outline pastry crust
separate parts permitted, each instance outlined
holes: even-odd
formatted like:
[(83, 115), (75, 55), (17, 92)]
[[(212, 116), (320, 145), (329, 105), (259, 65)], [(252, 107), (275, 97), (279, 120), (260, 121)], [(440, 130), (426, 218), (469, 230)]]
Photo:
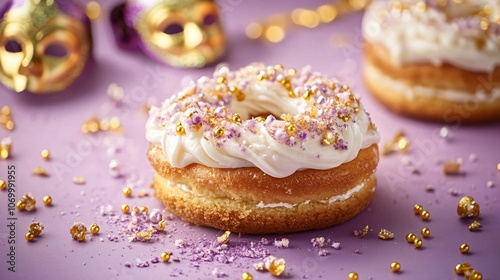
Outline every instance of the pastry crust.
[[(166, 208), (186, 221), (199, 225), (212, 227), (235, 232), (256, 234), (293, 232), (327, 227), (344, 222), (361, 212), (372, 200), (376, 186), (375, 171), (379, 158), (377, 145), (375, 144), (365, 149), (362, 149), (354, 160), (328, 170), (315, 170), (309, 169), (298, 171), (286, 178), (276, 178), (268, 175), (257, 168), (239, 168), (233, 169), (213, 168), (197, 164), (192, 164), (184, 168), (175, 168), (168, 163), (160, 147), (151, 145), (147, 155), (155, 171), (153, 187), (156, 197), (164, 202)], [(336, 201), (329, 203), (331, 197), (337, 197)]]
[[(491, 121), (500, 119), (500, 98), (494, 99), (490, 97), (492, 90), (500, 84), (500, 68), (498, 67), (491, 73), (469, 71), (447, 64), (437, 67), (427, 63), (400, 66), (393, 62), (390, 55), (384, 46), (365, 41), (364, 52), (365, 60), (364, 79), (369, 91), (388, 108), (398, 113), (418, 118), (436, 121), (473, 123)], [(428, 94), (428, 88), (436, 90), (449, 90), (458, 91), (470, 94), (470, 99), (465, 101), (445, 99), (436, 94)], [(474, 97), (476, 91), (485, 91), (486, 99), (479, 99)], [(409, 98), (406, 91), (413, 91), (413, 97)], [(406, 90), (402, 90), (402, 84)]]

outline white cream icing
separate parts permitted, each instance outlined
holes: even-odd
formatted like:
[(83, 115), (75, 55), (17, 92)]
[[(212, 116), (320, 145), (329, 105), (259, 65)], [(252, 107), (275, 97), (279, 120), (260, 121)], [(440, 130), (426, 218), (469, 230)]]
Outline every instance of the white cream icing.
[[(259, 63), (231, 72), (226, 68), (220, 69), (214, 76), (227, 76), (228, 86), (237, 85), (245, 95), (244, 101), (236, 101), (230, 93), (218, 98), (210, 94), (218, 84), (215, 80), (203, 77), (182, 92), (164, 102), (161, 108), (153, 107), (146, 125), (146, 138), (152, 143), (161, 147), (167, 160), (173, 167), (182, 168), (192, 163), (196, 163), (215, 168), (228, 168), (257, 167), (270, 176), (282, 178), (304, 169), (330, 169), (352, 160), (356, 157), (360, 149), (368, 148), (379, 141), (379, 136), (363, 106), (350, 92), (335, 81), (308, 69), (290, 76), (294, 91), (298, 94), (313, 86), (325, 88), (307, 100), (300, 97), (290, 98), (289, 93), (282, 84), (272, 77), (259, 81), (256, 76), (266, 71), (275, 73)], [(263, 113), (270, 113), (276, 116), (286, 113), (290, 114), (291, 120), (287, 121), (268, 117), (263, 123), (249, 117)], [(217, 114), (216, 125), (202, 120), (197, 128), (193, 124), (197, 116), (205, 120)], [(224, 137), (216, 137), (213, 132), (216, 127), (223, 128)], [(243, 121), (239, 123), (231, 122), (230, 117), (238, 113)], [(296, 125), (297, 131), (289, 134), (286, 129), (292, 122)], [(185, 134), (180, 135), (175, 131), (180, 123), (185, 130)], [(318, 111), (316, 117), (311, 117), (310, 112), (314, 103)], [(322, 145), (324, 137), (330, 139), (331, 145)], [(340, 119), (339, 114), (349, 116), (347, 121)], [(188, 116), (191, 111), (196, 111), (196, 115)], [(358, 113), (354, 112), (353, 106), (357, 106)], [(333, 142), (337, 135), (339, 141)], [(215, 113), (203, 113), (207, 111)]]
[[(437, 66), (447, 63), (471, 71), (490, 72), (500, 65), (500, 2), (496, 0), (470, 0), (454, 1), (448, 0), (446, 7), (440, 7), (435, 0), (424, 1), (416, 0), (391, 0), (387, 1), (376, 1), (370, 5), (365, 14), (362, 25), (363, 35), (366, 41), (382, 44), (390, 53), (394, 62), (400, 65), (423, 62), (430, 63)], [(482, 11), (487, 5), (492, 14), (479, 16), (474, 16), (473, 11)], [(487, 32), (481, 29), (481, 19), (489, 24)], [(395, 2), (407, 7), (401, 10), (395, 8)], [(427, 3), (425, 11), (421, 9), (423, 2)]]

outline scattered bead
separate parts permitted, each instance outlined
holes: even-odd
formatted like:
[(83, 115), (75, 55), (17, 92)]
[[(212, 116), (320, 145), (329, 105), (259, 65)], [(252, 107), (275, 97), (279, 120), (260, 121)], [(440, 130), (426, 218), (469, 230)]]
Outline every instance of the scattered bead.
[(19, 211), (24, 211), (26, 206), (25, 202), (21, 200), (19, 200), (18, 202), (17, 200), (16, 207)]
[(169, 262), (170, 258), (170, 253), (168, 252), (162, 252), (160, 256), (161, 260), (164, 262)]
[(180, 136), (185, 135), (185, 130), (181, 123), (179, 121), (176, 125), (176, 133)]
[(90, 226), (89, 230), (93, 235), (97, 235), (99, 233), (100, 229), (100, 227), (95, 223), (94, 223)]
[(166, 224), (165, 220), (160, 220), (162, 221), (158, 222), (158, 226), (160, 230), (164, 230), (166, 228)]
[(36, 175), (44, 177), (48, 177), (49, 175), (48, 173), (44, 168), (40, 167), (35, 167), (33, 170), (33, 174)]
[(420, 248), (423, 244), (422, 240), (419, 238), (415, 238), (413, 242), (415, 248)]
[(468, 244), (464, 243), (460, 245), (460, 252), (464, 254), (469, 252), (470, 247), (469, 246)]
[(130, 197), (132, 194), (132, 189), (130, 187), (127, 187), (123, 188), (122, 192), (126, 197)]
[(406, 235), (406, 239), (408, 243), (413, 243), (415, 241), (416, 237), (417, 236), (413, 233), (409, 233)]
[(25, 234), (25, 239), (28, 241), (33, 241), (35, 236), (31, 233), (29, 232)]
[(471, 276), (470, 279), (471, 280), (482, 280), (482, 274), (476, 271), (473, 271)]
[(478, 231), (481, 226), (481, 224), (477, 221), (475, 221), (471, 223), (468, 228), (469, 228), (470, 231)]
[(214, 136), (219, 137), (220, 137), (224, 136), (225, 132), (224, 131), (221, 127), (216, 127), (213, 131)]
[(429, 229), (425, 227), (423, 229), (422, 227), (421, 234), (424, 238), (426, 238), (430, 236), (430, 229)]
[(386, 229), (382, 228), (381, 228), (378, 234), (378, 237), (383, 240), (387, 240), (395, 238), (394, 237), (394, 233)]
[(44, 196), (42, 199), (43, 203), (48, 206), (50, 206), (52, 204), (52, 200), (51, 196)]
[(271, 274), (275, 276), (280, 276), (284, 271), (286, 267), (286, 263), (284, 259), (273, 259), (268, 269)]
[(459, 202), (457, 208), (457, 214), (458, 214), (460, 218), (479, 217), (480, 215), (480, 205), (475, 202), (473, 197), (469, 196), (464, 196)]
[(30, 233), (35, 237), (39, 236), (42, 232), (44, 228), (44, 227), (41, 223), (35, 222), (34, 222), (30, 224), (28, 228), (28, 233)]
[(27, 194), (26, 194), (18, 201), (16, 205), (18, 209), (18, 210), (22, 211), (26, 210), (27, 211), (34, 211), (36, 208), (36, 201), (31, 195)]
[(351, 280), (358, 280), (359, 277), (357, 273), (356, 272), (352, 272), (348, 274), (348, 279)]
[(109, 163), (108, 165), (109, 169), (109, 173), (112, 177), (116, 177), (115, 178), (120, 176), (120, 173), (121, 165), (119, 161), (115, 159), (112, 159)]
[(49, 150), (45, 149), (41, 151), (41, 155), (43, 159), (48, 160), (50, 159), (50, 154)]
[(7, 186), (6, 182), (4, 180), (0, 180), (0, 190), (6, 190)]
[(390, 265), (391, 270), (394, 272), (399, 272), (401, 268), (401, 267), (400, 263), (396, 262), (392, 262)]
[(361, 238), (365, 236), (369, 231), (369, 227), (367, 224), (363, 229), (359, 230), (355, 230), (353, 231), (354, 235), (355, 236), (359, 238)]
[(422, 220), (428, 220), (430, 217), (430, 212), (429, 212), (425, 210), (423, 210), (420, 214)]
[(149, 212), (149, 210), (146, 206), (143, 206), (139, 207), (140, 214), (141, 213), (143, 213), (148, 214)]
[(423, 209), (423, 207), (419, 204), (415, 204), (413, 209), (415, 214), (418, 215), (420, 215), (422, 213)]
[(463, 263), (461, 264), (457, 264), (455, 267), (455, 271), (457, 275), (464, 275), (466, 271), (468, 271), (472, 270), (471, 265), (468, 263)]
[(220, 243), (225, 244), (227, 244), (229, 240), (229, 237), (231, 233), (230, 231), (225, 231), (222, 235), (217, 237), (217, 241)]
[(82, 242), (80, 241), (84, 241), (86, 237), (87, 229), (83, 223), (79, 222), (75, 222), (73, 226), (70, 229), (70, 233), (73, 239)]
[(253, 280), (253, 276), (248, 272), (244, 272), (242, 275), (242, 280)]

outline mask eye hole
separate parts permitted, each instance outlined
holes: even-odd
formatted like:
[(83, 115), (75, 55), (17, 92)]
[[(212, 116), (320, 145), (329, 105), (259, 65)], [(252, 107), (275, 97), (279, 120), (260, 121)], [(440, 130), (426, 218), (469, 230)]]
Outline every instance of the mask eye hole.
[(5, 45), (5, 49), (7, 52), (16, 53), (22, 52), (22, 48), (21, 44), (17, 41), (15, 40), (9, 40)]
[(170, 24), (164, 28), (163, 32), (169, 35), (173, 35), (181, 33), (184, 31), (183, 26), (177, 23), (172, 23)]
[(217, 21), (217, 17), (213, 14), (207, 14), (203, 19), (203, 23), (205, 26), (209, 26), (215, 24)]
[(55, 43), (57, 44), (52, 44), (46, 47), (44, 53), (46, 55), (54, 57), (63, 57), (67, 56), (68, 53), (67, 48), (60, 44)]

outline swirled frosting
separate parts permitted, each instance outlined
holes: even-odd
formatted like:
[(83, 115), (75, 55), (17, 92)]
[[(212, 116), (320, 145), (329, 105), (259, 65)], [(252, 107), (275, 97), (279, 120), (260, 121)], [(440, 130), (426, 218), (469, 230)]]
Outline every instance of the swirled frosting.
[(394, 62), (400, 65), (420, 62), (431, 63), (436, 66), (446, 63), (471, 71), (490, 72), (500, 65), (500, 2), (496, 0), (391, 0), (387, 1), (376, 1), (367, 9), (362, 25), (364, 40), (382, 44), (390, 53)]
[(225, 66), (216, 71), (213, 78), (203, 77), (193, 82), (179, 93), (164, 101), (161, 107), (152, 107), (146, 126), (146, 138), (153, 144), (161, 147), (167, 160), (172, 167), (182, 168), (194, 163), (216, 168), (228, 168), (257, 167), (269, 175), (278, 178), (289, 176), (298, 170), (309, 169), (331, 169), (354, 159), (360, 150), (379, 142), (379, 135), (364, 107), (347, 86), (307, 68), (299, 72), (294, 69), (285, 69), (281, 65), (267, 66), (260, 64), (253, 64), (233, 72)]

